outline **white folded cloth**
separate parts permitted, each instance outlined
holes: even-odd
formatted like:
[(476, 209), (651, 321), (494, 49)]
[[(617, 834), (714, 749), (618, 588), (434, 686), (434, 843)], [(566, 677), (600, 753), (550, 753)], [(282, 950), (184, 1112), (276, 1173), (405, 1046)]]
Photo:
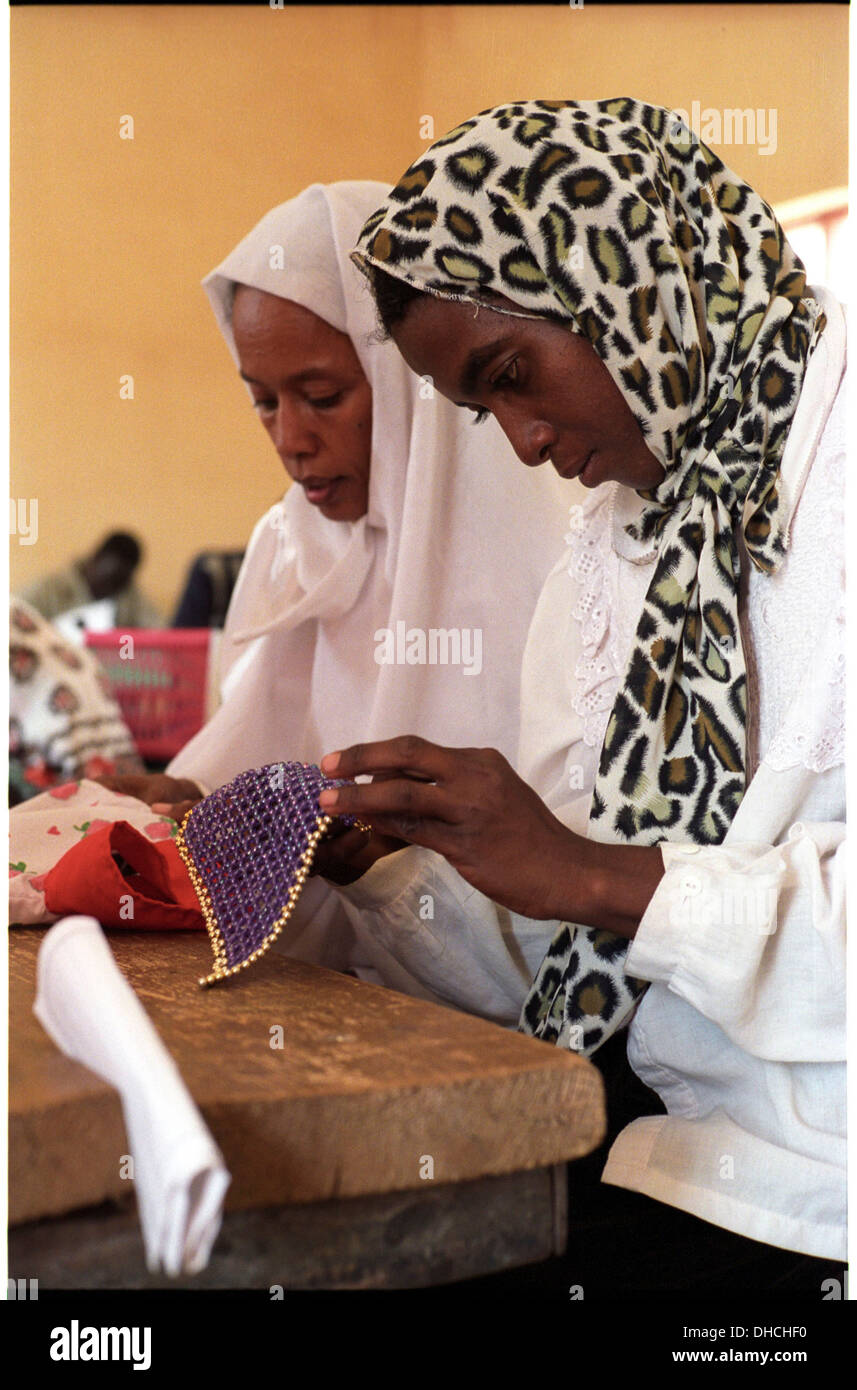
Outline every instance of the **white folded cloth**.
[(205, 1267), (221, 1224), (223, 1200), (232, 1177), (174, 1063), (135, 994), (117, 966), (98, 921), (88, 916), (71, 916), (57, 923), (46, 935), (39, 951), (35, 1015), (63, 1052), (86, 1065), (118, 1089), (121, 1098), (148, 1267), (153, 1274), (162, 1266), (166, 1274), (196, 1273)]

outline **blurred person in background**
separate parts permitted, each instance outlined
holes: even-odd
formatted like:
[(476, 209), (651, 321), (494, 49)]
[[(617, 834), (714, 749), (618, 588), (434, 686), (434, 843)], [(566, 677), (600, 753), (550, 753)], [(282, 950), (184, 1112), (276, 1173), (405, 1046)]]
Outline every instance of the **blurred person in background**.
[(160, 628), (164, 625), (163, 616), (137, 587), (134, 578), (143, 556), (142, 545), (135, 536), (124, 532), (114, 532), (105, 537), (100, 544), (87, 555), (21, 589), (20, 596), (46, 618), (52, 620), (73, 610), (80, 612), (80, 627), (88, 627), (85, 610), (93, 604), (104, 605), (106, 619), (98, 623), (100, 627)]
[(170, 625), (174, 628), (223, 628), (234, 588), (244, 556), (245, 551), (207, 551), (196, 556), (190, 565), (185, 586)]

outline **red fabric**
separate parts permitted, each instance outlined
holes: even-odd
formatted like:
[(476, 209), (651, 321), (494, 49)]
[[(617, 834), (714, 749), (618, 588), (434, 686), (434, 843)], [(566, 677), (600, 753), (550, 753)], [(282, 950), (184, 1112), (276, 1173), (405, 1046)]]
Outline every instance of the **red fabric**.
[[(105, 926), (162, 929), (203, 929), (205, 924), (186, 869), (172, 840), (153, 843), (125, 821), (118, 821), (89, 834), (65, 853), (45, 877), (45, 899), (48, 912), (61, 916), (73, 913), (90, 914)], [(119, 853), (136, 873), (126, 878), (112, 856)]]

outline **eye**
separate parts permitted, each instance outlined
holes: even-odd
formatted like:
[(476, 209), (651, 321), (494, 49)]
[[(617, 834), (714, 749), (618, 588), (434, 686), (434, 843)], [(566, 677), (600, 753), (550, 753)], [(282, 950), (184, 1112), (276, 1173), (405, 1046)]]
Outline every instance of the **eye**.
[(307, 398), (309, 404), (315, 408), (324, 410), (331, 409), (341, 402), (343, 395), (341, 391), (327, 396), (312, 398)]
[(272, 400), (263, 399), (253, 400), (253, 409), (258, 414), (265, 414), (276, 410), (276, 402)]
[[(489, 388), (491, 392), (505, 389), (520, 384), (519, 378), (518, 357), (513, 357), (504, 367), (494, 379), (489, 381)], [(491, 413), (487, 408), (474, 409), (475, 418), (472, 423), (477, 425), (483, 423)]]
[(490, 384), (492, 390), (502, 389), (518, 382), (518, 360), (515, 356), (506, 365), (496, 378), (492, 380)]

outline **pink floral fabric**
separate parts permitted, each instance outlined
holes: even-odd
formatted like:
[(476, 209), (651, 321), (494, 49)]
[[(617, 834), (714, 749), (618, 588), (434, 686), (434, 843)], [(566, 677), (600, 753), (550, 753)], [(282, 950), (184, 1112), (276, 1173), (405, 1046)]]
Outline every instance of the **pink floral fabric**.
[(177, 826), (169, 817), (155, 815), (149, 806), (133, 797), (109, 791), (97, 783), (86, 778), (54, 787), (12, 808), (9, 818), (9, 921), (11, 925), (42, 925), (58, 919), (45, 908), (44, 878), (72, 846), (88, 835), (116, 821), (125, 821), (151, 841), (174, 838)]

